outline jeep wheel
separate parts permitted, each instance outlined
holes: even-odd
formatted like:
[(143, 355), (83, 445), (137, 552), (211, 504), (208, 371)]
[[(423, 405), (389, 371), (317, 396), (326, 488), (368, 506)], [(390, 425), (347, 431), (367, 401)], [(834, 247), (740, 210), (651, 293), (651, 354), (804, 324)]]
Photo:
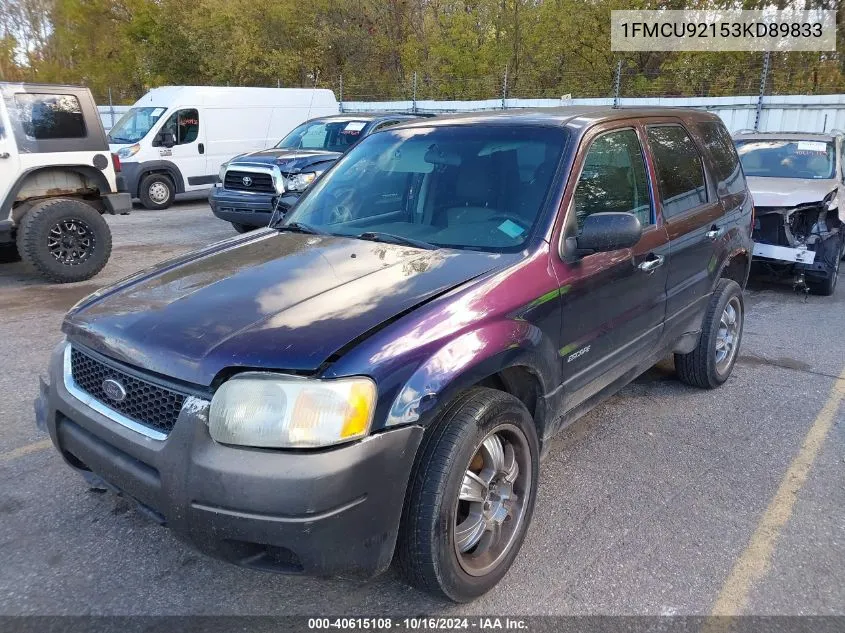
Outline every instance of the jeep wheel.
[(139, 197), (144, 207), (151, 210), (156, 210), (165, 209), (171, 206), (175, 195), (175, 188), (170, 178), (163, 174), (156, 173), (149, 174), (142, 179), (139, 186)]
[(255, 230), (258, 227), (232, 222), (231, 223), (236, 232), (242, 234)]
[(678, 354), (674, 356), (676, 372), (680, 380), (688, 385), (704, 388), (714, 388), (724, 383), (730, 375), (737, 358), (742, 336), (744, 320), (744, 305), (741, 288), (735, 281), (728, 279), (721, 279), (713, 292), (704, 317), (697, 347), (689, 354)]
[(426, 432), (416, 460), (404, 506), (397, 551), (400, 568), (409, 583), (436, 596), (458, 602), (469, 601), (485, 593), (498, 583), (509, 569), (523, 542), (535, 503), (538, 475), (538, 443), (533, 419), (521, 401), (506, 393), (486, 388), (473, 388), (451, 403)]
[(98, 273), (106, 264), (110, 256), (112, 244), (109, 227), (99, 212), (81, 201), (61, 198), (42, 202), (31, 209), (23, 216), (17, 235), (17, 243), (22, 259), (41, 274), (52, 281), (60, 283), (76, 282), (89, 279)]

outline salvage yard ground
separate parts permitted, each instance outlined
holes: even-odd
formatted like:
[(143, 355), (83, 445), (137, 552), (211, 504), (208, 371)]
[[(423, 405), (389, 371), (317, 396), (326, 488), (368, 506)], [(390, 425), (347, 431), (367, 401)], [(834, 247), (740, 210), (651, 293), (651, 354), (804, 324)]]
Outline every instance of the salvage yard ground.
[(712, 612), (770, 614), (844, 614), (845, 610), (845, 407), (845, 283), (833, 297), (799, 297), (786, 286), (752, 284), (746, 296), (747, 322), (740, 359), (728, 383), (712, 393), (686, 387), (675, 380), (668, 360), (568, 429), (556, 442), (541, 469), (540, 489), (533, 524), (516, 563), (500, 585), (475, 603), (461, 606), (439, 604), (400, 583), (394, 570), (369, 582), (288, 577), (241, 569), (199, 555), (135, 512), (124, 498), (91, 492), (64, 464), (34, 424), (32, 402), (66, 309), (95, 289), (158, 261), (235, 234), (232, 228), (212, 216), (205, 201), (188, 201), (157, 213), (136, 208), (132, 215), (107, 218), (114, 234), (114, 252), (104, 272), (89, 282), (65, 286), (48, 285), (15, 263), (0, 266), (0, 477), (0, 614), (274, 614), (373, 616), (379, 614), (707, 614)]

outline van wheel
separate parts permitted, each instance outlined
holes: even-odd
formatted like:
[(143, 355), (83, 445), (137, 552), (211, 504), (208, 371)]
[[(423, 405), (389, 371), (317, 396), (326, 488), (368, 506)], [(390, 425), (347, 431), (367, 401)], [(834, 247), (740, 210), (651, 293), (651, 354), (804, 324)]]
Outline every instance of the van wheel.
[(171, 206), (175, 195), (175, 188), (171, 179), (167, 175), (156, 173), (146, 175), (142, 180), (139, 186), (139, 197), (144, 207), (148, 209), (155, 210), (165, 209)]
[(680, 380), (689, 385), (708, 389), (717, 387), (725, 382), (731, 373), (737, 358), (742, 336), (744, 320), (744, 305), (741, 288), (735, 281), (728, 279), (721, 279), (713, 292), (704, 317), (702, 329), (697, 346), (691, 353), (674, 355), (676, 372)]
[(17, 235), (17, 246), (23, 260), (45, 277), (57, 283), (66, 283), (87, 280), (99, 273), (109, 260), (112, 246), (111, 234), (108, 225), (99, 212), (81, 201), (70, 199), (55, 199), (40, 203), (32, 208), (23, 216)]
[(539, 455), (536, 431), (533, 419), (523, 404), (510, 394), (487, 388), (473, 388), (461, 395), (446, 408), (426, 432), (417, 457), (403, 509), (397, 552), (400, 569), (409, 583), (436, 596), (458, 602), (467, 602), (485, 593), (498, 583), (509, 569), (523, 542), (533, 511), (537, 488)]
[(237, 233), (243, 234), (254, 230), (259, 227), (246, 225), (238, 223), (232, 222), (231, 224)]

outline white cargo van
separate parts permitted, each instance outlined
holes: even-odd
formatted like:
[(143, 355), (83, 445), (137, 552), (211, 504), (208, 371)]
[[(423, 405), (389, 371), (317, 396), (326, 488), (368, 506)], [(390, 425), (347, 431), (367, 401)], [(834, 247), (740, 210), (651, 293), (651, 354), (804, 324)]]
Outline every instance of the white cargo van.
[(153, 89), (133, 105), (109, 132), (110, 148), (119, 156), (122, 166), (123, 188), (152, 210), (169, 207), (176, 194), (204, 189), (214, 184), (221, 164), (237, 155), (273, 146), (292, 129), (309, 118), (338, 113), (338, 104), (332, 91), (325, 89), (167, 86)]

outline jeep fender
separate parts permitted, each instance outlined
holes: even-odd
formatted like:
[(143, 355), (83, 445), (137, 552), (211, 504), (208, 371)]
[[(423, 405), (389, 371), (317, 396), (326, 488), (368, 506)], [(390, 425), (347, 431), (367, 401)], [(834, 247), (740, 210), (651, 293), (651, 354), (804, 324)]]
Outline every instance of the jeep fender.
[[(13, 206), (28, 180), (42, 173), (53, 171), (66, 171), (73, 172), (92, 185), (102, 194), (112, 193), (108, 180), (102, 172), (95, 168), (87, 165), (70, 164), (68, 165), (52, 165), (31, 168), (22, 172), (9, 191), (0, 208), (0, 218), (9, 219), (17, 221), (12, 215)], [(59, 197), (76, 195), (76, 191), (52, 191), (50, 196), (36, 196), (40, 198), (47, 197)]]

